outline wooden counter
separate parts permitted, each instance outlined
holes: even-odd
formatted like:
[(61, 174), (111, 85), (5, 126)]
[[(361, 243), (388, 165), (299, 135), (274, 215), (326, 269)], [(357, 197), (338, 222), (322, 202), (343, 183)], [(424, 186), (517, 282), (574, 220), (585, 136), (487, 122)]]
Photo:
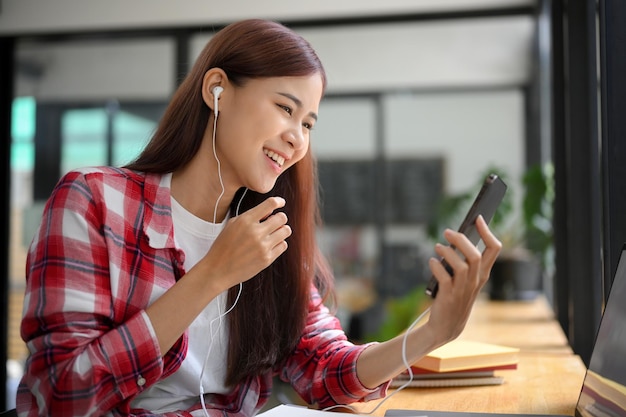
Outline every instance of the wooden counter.
[(559, 354), (573, 354), (572, 350), (565, 335), (550, 306), (544, 297), (539, 297), (530, 301), (492, 301), (482, 298), (477, 301), (464, 331), (459, 338), (506, 345), (519, 348), (523, 351), (529, 351)]
[[(504, 413), (521, 413), (573, 415), (585, 373), (585, 366), (579, 356), (573, 354), (565, 336), (545, 299), (540, 297), (536, 300), (520, 302), (494, 302), (482, 299), (477, 302), (471, 317), (461, 338), (502, 344), (520, 348), (518, 370), (498, 371), (505, 381), (502, 385), (446, 388), (408, 388), (394, 394), (371, 415), (382, 417), (387, 409), (410, 409)], [(368, 413), (383, 400), (354, 405), (359, 413)]]
[[(469, 387), (439, 388), (407, 388), (396, 393), (379, 407), (372, 415), (382, 417), (387, 409), (412, 409), (446, 411), (462, 411), (498, 413), (524, 413), (573, 415), (584, 376), (585, 367), (578, 355), (561, 355), (523, 354), (520, 358), (518, 369), (513, 371), (499, 371), (498, 375), (504, 376), (505, 382), (501, 385)], [(367, 413), (379, 404), (380, 400), (366, 403), (353, 405), (359, 413)]]

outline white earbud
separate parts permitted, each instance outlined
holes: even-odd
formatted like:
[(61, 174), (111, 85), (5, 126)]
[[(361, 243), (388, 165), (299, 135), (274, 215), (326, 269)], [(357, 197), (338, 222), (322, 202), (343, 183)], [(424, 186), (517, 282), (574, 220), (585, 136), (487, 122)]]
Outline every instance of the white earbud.
[(215, 117), (217, 118), (219, 110), (218, 109), (218, 100), (220, 95), (224, 89), (220, 86), (215, 86), (212, 91), (214, 96), (214, 109)]

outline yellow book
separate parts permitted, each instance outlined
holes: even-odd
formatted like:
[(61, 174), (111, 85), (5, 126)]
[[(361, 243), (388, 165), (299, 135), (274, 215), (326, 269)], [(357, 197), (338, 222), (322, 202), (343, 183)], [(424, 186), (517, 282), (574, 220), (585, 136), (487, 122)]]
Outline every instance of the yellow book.
[(518, 359), (519, 349), (511, 347), (482, 342), (471, 341), (467, 340), (454, 340), (434, 350), (412, 365), (422, 368), (437, 372), (446, 372), (505, 365), (518, 363)]

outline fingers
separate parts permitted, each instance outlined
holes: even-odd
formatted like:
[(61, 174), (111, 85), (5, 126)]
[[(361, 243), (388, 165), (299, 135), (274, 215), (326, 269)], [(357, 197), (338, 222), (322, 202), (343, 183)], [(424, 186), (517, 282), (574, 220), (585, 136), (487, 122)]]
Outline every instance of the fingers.
[(281, 212), (274, 213), (274, 211), (285, 206), (286, 202), (282, 197), (269, 197), (261, 203), (238, 216), (240, 220), (245, 222), (249, 227), (257, 229), (260, 234), (270, 236), (278, 240), (283, 240), (291, 235), (291, 229), (287, 224), (288, 219), (285, 213)]
[[(285, 200), (281, 198), (274, 197), (267, 200), (280, 200), (272, 202), (278, 204), (278, 206), (274, 208), (265, 216), (261, 218), (260, 228), (260, 232), (267, 235), (268, 239), (268, 245), (272, 251), (279, 250), (282, 254), (287, 248), (287, 244), (285, 241), (292, 233), (292, 229), (287, 223), (288, 219), (286, 214), (283, 212), (279, 212), (271, 214), (275, 208), (279, 208), (284, 206)], [(270, 208), (276, 206), (272, 203), (268, 204)]]
[(283, 212), (274, 213), (275, 210), (284, 207), (286, 203), (284, 199), (280, 197), (271, 197), (239, 216), (248, 219), (246, 223), (250, 229), (250, 233), (257, 236), (258, 240), (265, 248), (268, 259), (274, 260), (287, 249), (288, 245), (286, 240), (292, 233), (292, 229), (287, 223), (288, 219), (286, 214)]
[[(454, 275), (458, 277), (471, 286), (475, 286), (479, 289), (485, 284), (489, 277), (490, 271), (498, 256), (502, 246), (501, 242), (492, 234), (487, 224), (480, 215), (476, 220), (476, 228), (485, 245), (485, 249), (482, 254), (474, 244), (461, 233), (450, 230), (444, 231), (444, 236), (450, 244), (450, 246), (446, 246), (438, 244), (435, 249), (436, 253), (442, 257), (452, 269)], [(441, 269), (433, 265), (436, 269), (432, 272), (440, 271), (437, 276), (440, 282), (450, 275), (442, 266)]]
[(444, 232), (444, 236), (451, 246), (438, 245), (440, 246), (436, 249), (437, 253), (441, 255), (453, 269), (455, 274), (464, 273), (469, 271), (479, 265), (481, 260), (481, 255), (477, 247), (468, 240), (466, 236), (459, 232), (453, 231), (448, 229)]
[(491, 268), (495, 262), (502, 248), (502, 243), (493, 235), (484, 219), (480, 215), (476, 222), (476, 226), (482, 240), (485, 245), (485, 249), (483, 252), (483, 262)]
[(438, 282), (439, 290), (445, 292), (445, 293), (449, 292), (451, 284), (451, 275), (448, 271), (444, 265), (442, 260), (434, 258), (429, 258), (429, 265), (431, 272)]
[(479, 286), (480, 255), (474, 247), (474, 250), (478, 256), (477, 260), (466, 260), (463, 254), (451, 246), (446, 246), (438, 243), (435, 248), (436, 253), (443, 258), (450, 268), (450, 273), (441, 262), (439, 266), (435, 265), (436, 269), (432, 271), (438, 279), (439, 283), (447, 283), (461, 293), (474, 292), (474, 289)]
[(271, 247), (271, 251), (275, 254), (274, 259), (276, 258), (286, 250), (288, 246), (286, 239), (292, 234), (292, 230), (289, 225), (283, 224), (268, 235), (269, 241), (269, 246)]
[(254, 221), (260, 222), (268, 218), (276, 209), (281, 208), (285, 206), (286, 202), (283, 198), (279, 197), (270, 197), (256, 206), (247, 211), (243, 215), (251, 217)]
[[(476, 227), (485, 245), (485, 249), (482, 254), (468, 238), (461, 233), (450, 230), (444, 231), (444, 237), (451, 245), (436, 244), (435, 251), (444, 261), (433, 258), (429, 261), (431, 271), (438, 282), (439, 292), (433, 303), (428, 324), (446, 340), (456, 337), (460, 334), (471, 312), (472, 307), (481, 289), (487, 281), (492, 267), (500, 251), (502, 245), (489, 229), (485, 221), (480, 216), (476, 221)], [(448, 265), (453, 273), (449, 273), (444, 263)]]

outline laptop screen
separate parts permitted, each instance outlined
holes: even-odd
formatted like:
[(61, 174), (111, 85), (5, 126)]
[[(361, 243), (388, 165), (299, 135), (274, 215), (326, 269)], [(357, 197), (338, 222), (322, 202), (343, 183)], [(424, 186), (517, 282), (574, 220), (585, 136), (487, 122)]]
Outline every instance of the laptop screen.
[(616, 272), (602, 318), (593, 351), (580, 396), (576, 409), (576, 416), (608, 417), (626, 416), (626, 245), (622, 251)]

